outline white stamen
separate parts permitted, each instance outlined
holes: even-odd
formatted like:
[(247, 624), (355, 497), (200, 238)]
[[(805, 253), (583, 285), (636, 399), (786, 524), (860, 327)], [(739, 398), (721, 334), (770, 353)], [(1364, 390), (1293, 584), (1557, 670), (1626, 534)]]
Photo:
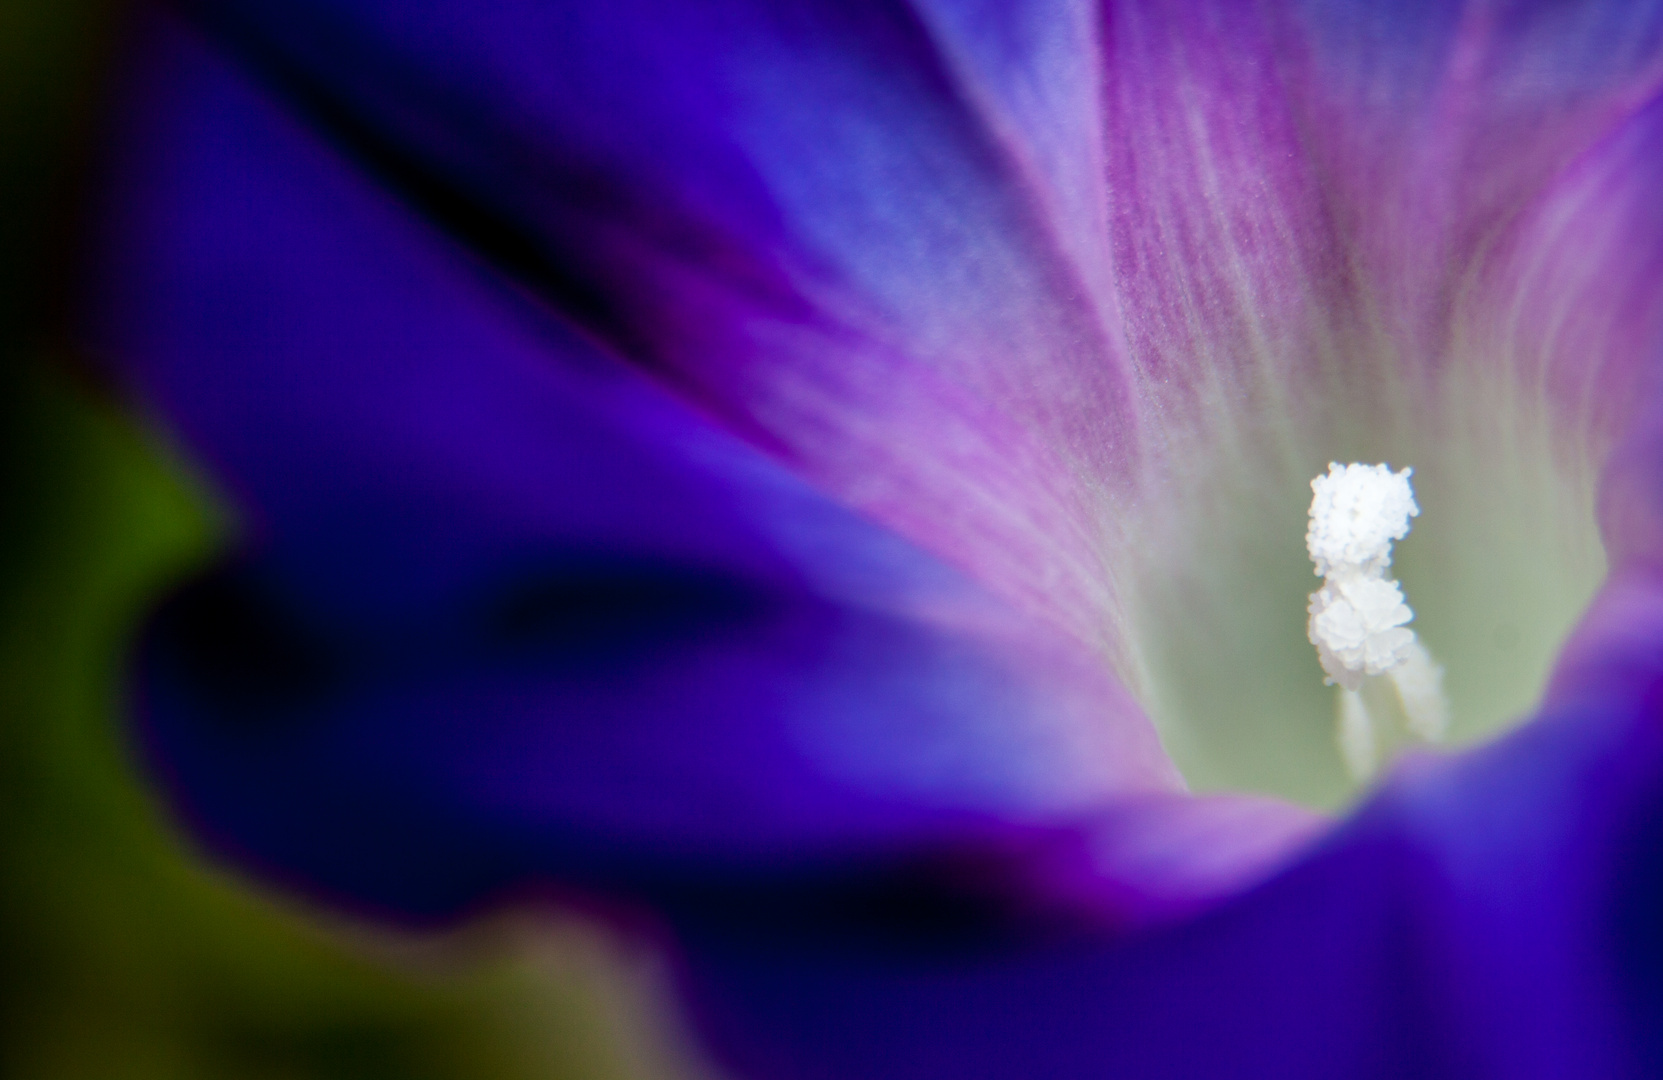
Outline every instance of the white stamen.
[(1359, 782), (1369, 779), (1375, 768), (1375, 744), (1373, 728), (1366, 706), (1360, 694), (1355, 691), (1342, 688), (1338, 695), (1339, 704), (1336, 740), (1343, 759), (1352, 778)]
[(1411, 731), (1426, 742), (1441, 742), (1447, 732), (1449, 720), (1449, 704), (1442, 690), (1443, 668), (1435, 662), (1420, 640), (1412, 640), (1403, 664), (1390, 672)]
[(1364, 779), (1375, 769), (1374, 735), (1368, 712), (1358, 692), (1366, 677), (1391, 674), (1411, 732), (1428, 742), (1441, 739), (1448, 725), (1448, 704), (1442, 692), (1442, 671), (1406, 624), (1414, 618), (1398, 583), (1389, 578), (1392, 543), (1408, 535), (1411, 518), (1420, 514), (1409, 481), (1411, 468), (1394, 474), (1387, 465), (1330, 464), (1328, 474), (1315, 477), (1306, 546), (1324, 585), (1310, 596), (1308, 631), (1329, 684), (1341, 686), (1337, 740), (1353, 778)]

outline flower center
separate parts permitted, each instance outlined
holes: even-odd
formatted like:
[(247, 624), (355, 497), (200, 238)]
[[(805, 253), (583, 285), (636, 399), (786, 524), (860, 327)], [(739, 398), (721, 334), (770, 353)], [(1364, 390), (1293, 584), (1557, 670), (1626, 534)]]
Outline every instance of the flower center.
[[(1504, 376), (1471, 371), (1447, 373), (1438, 387), (1328, 387), (1320, 410), (1299, 401), (1257, 428), (1223, 408), (1229, 422), (1182, 431), (1169, 444), (1163, 480), (1141, 506), (1127, 567), (1131, 681), (1193, 790), (1255, 790), (1330, 809), (1352, 799), (1375, 765), (1412, 744), (1436, 741), (1444, 728), (1455, 747), (1482, 741), (1531, 715), (1561, 643), (1605, 575), (1605, 560), (1594, 516), (1594, 482), (1604, 443)], [(1381, 466), (1336, 466), (1312, 485), (1306, 479), (1332, 460), (1415, 461), (1414, 482)], [(1311, 592), (1312, 565), (1296, 545), (1303, 531), (1324, 584)], [(1416, 599), (1412, 630), (1404, 593)], [(1424, 510), (1408, 539), (1408, 519)]]

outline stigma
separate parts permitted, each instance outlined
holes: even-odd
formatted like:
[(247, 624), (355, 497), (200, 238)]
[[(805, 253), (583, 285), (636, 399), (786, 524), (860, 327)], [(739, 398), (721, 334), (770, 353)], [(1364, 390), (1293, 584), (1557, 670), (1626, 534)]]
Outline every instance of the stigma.
[(1443, 671), (1407, 624), (1415, 617), (1398, 583), (1390, 578), (1393, 543), (1408, 535), (1412, 518), (1420, 514), (1410, 482), (1411, 468), (1394, 473), (1388, 465), (1330, 464), (1328, 472), (1313, 479), (1306, 546), (1323, 585), (1309, 597), (1308, 633), (1328, 683), (1339, 687), (1336, 736), (1341, 755), (1354, 779), (1365, 780), (1375, 772), (1378, 757), (1376, 726), (1362, 694), (1366, 679), (1389, 675), (1410, 736), (1426, 742), (1441, 741), (1447, 729), (1449, 708), (1442, 689)]

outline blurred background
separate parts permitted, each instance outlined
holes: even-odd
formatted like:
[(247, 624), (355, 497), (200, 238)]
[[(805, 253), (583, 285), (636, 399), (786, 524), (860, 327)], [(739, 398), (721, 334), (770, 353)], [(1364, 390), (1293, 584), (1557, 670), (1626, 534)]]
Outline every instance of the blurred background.
[(147, 786), (126, 742), (121, 674), (130, 635), (156, 597), (222, 546), (231, 523), (162, 435), (125, 411), (65, 333), (78, 219), (98, 141), (101, 76), (121, 47), (121, 8), (105, 0), (0, 0), (0, 1076), (24, 1080), (174, 1077), (325, 1078), (691, 1078), (699, 1074), (670, 1018), (664, 965), (651, 949), (554, 910), (513, 915), (431, 938), (394, 935), (293, 906), (200, 859)]

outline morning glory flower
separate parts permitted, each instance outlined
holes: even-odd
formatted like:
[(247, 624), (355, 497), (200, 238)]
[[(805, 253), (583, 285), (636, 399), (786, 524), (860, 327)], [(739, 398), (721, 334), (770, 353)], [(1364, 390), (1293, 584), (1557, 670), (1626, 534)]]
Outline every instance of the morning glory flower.
[[(292, 892), (393, 920), (446, 920), (549, 886), (652, 913), (674, 941), (687, 1009), (718, 1060), (738, 1076), (880, 1078), (1134, 1076), (1634, 1076), (1663, 1068), (1663, 398), (1663, 15), (1655, 4), (918, 1), (913, 3), (204, 0), (137, 19), (90, 281), (89, 338), (242, 515), (239, 553), (159, 611), (135, 662), (135, 713), (150, 766), (210, 852)], [(1310, 636), (1309, 481), (1334, 461), (1412, 468), (1418, 516), (1390, 566), (1444, 679), (1452, 753), (1410, 750), (1360, 792), (1335, 745), (1336, 698)]]

